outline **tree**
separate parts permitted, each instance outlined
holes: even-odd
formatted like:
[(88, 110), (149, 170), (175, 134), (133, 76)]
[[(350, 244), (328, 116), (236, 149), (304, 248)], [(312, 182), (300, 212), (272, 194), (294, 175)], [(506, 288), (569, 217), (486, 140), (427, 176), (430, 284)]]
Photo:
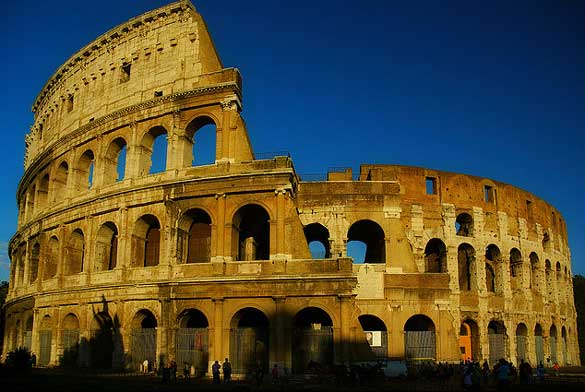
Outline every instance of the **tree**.
[(580, 275), (575, 275), (573, 279), (574, 300), (577, 314), (577, 326), (578, 340), (580, 352), (580, 357), (581, 363), (585, 363), (585, 277)]

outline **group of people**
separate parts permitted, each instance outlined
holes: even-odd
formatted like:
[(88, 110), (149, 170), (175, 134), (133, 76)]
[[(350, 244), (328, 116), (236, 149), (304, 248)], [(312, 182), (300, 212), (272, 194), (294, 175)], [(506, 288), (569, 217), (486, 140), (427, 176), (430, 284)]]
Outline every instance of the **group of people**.
[(220, 370), (223, 371), (223, 382), (226, 383), (232, 382), (231, 381), (232, 366), (227, 357), (221, 365), (217, 359), (211, 367), (213, 379), (214, 384), (221, 384), (220, 374)]
[[(480, 367), (478, 362), (466, 361), (463, 365), (462, 376), (463, 374), (463, 385), (466, 390), (479, 390), (482, 384), (486, 385), (490, 383), (492, 379), (496, 383), (498, 391), (509, 391), (510, 385), (514, 384), (519, 380), (520, 384), (531, 384), (535, 382), (534, 374), (538, 382), (543, 382), (545, 373), (545, 369), (541, 361), (537, 367), (535, 375), (534, 370), (530, 364), (522, 359), (518, 369), (511, 363), (501, 358), (491, 370), (487, 361)], [(553, 366), (553, 370), (558, 374), (559, 365), (555, 362), (555, 366)]]

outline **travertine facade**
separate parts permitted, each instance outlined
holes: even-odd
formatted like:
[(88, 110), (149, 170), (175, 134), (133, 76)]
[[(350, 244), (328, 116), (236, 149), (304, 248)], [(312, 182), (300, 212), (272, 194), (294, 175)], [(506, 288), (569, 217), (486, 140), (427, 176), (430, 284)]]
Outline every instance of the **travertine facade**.
[[(238, 373), (260, 362), (267, 366), (277, 363), (302, 373), (310, 360), (325, 363), (386, 357), (459, 362), (460, 358), (543, 361), (548, 357), (563, 364), (579, 363), (570, 258), (565, 223), (557, 209), (529, 193), (509, 185), (482, 178), (413, 167), (362, 164), (357, 181), (350, 171), (330, 172), (326, 181), (302, 181), (288, 156), (255, 160), (241, 112), (241, 76), (236, 68), (223, 68), (202, 18), (189, 2), (181, 1), (139, 16), (109, 31), (75, 54), (51, 77), (34, 103), (35, 122), (26, 140), (25, 173), (18, 187), (19, 227), (10, 244), (11, 272), (3, 352), (25, 345), (37, 353), (40, 365), (53, 365), (71, 358), (79, 365), (136, 367), (145, 359), (188, 361), (204, 371), (211, 361), (230, 357)], [(199, 132), (210, 130), (215, 139), (215, 161), (207, 165), (192, 166)], [(366, 248), (364, 263), (353, 262), (347, 252), (354, 242)], [(163, 146), (165, 169), (154, 173), (158, 144)]]

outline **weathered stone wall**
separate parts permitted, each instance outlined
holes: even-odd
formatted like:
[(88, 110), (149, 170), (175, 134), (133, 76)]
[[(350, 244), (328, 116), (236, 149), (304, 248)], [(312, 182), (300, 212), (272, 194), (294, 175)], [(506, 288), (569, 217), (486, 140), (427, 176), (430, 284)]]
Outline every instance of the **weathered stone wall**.
[[(207, 361), (239, 355), (234, 333), (254, 322), (265, 329), (265, 360), (302, 372), (309, 348), (302, 345), (303, 336), (315, 332), (324, 343), (319, 358), (331, 362), (372, 359), (376, 356), (416, 359), (425, 357), (407, 340), (422, 331), (434, 341), (427, 357), (440, 361), (459, 361), (461, 324), (470, 327), (473, 359), (488, 359), (493, 352), (491, 332), (505, 337), (505, 356), (517, 362), (522, 357), (534, 363), (541, 358), (536, 346), (537, 334), (544, 339), (543, 354), (574, 365), (579, 358), (566, 227), (560, 213), (546, 202), (518, 188), (487, 179), (420, 168), (383, 165), (362, 165), (358, 181), (352, 180), (351, 170), (329, 173), (327, 182), (300, 181), (288, 156), (256, 161), (241, 115), (241, 76), (235, 68), (223, 68), (200, 15), (188, 1), (180, 1), (130, 20), (96, 39), (67, 61), (49, 80), (34, 104), (35, 123), (27, 140), (26, 171), (18, 187), (19, 227), (10, 243), (11, 271), (4, 352), (23, 345), (38, 353), (46, 365), (56, 365), (67, 350), (72, 335), (80, 342), (79, 365), (92, 363), (87, 348), (103, 323), (113, 332), (111, 365), (135, 367), (135, 330), (155, 326), (156, 358), (176, 358), (179, 337), (189, 314), (198, 314), (197, 325), (205, 329)], [(198, 134), (206, 126), (212, 126), (215, 142), (214, 161), (194, 167)], [(156, 139), (167, 143), (163, 171), (152, 171)], [(353, 242), (365, 245), (365, 263), (359, 263), (346, 256)], [(364, 330), (379, 333), (383, 343), (370, 348), (364, 340)], [(316, 243), (322, 245), (322, 255), (310, 248)], [(521, 353), (517, 341), (529, 341)]]

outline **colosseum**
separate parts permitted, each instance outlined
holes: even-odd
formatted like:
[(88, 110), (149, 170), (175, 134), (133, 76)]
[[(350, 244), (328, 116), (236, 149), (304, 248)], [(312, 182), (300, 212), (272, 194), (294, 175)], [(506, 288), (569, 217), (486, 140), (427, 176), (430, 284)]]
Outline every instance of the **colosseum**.
[[(362, 164), (355, 176), (351, 169), (333, 170), (317, 181), (297, 175), (290, 156), (255, 156), (242, 115), (242, 78), (237, 68), (223, 67), (202, 17), (188, 0), (182, 0), (146, 13), (113, 28), (74, 54), (50, 77), (33, 104), (34, 122), (26, 138), (25, 171), (17, 189), (18, 228), (9, 245), (11, 269), (3, 353), (23, 346), (36, 353), (39, 366), (70, 365), (137, 369), (145, 359), (165, 363), (171, 359), (192, 364), (200, 374), (208, 373), (211, 362), (229, 357), (235, 373), (245, 373), (250, 367), (279, 365), (303, 374), (312, 361), (323, 365), (388, 358), (397, 360), (455, 362), (465, 359), (494, 362), (503, 357), (515, 362), (579, 364), (579, 354), (566, 223), (557, 209), (523, 189), (486, 178), (416, 167)], [(197, 164), (199, 131), (210, 132), (216, 147), (213, 161)], [(348, 256), (350, 248), (363, 249), (362, 259)]]

